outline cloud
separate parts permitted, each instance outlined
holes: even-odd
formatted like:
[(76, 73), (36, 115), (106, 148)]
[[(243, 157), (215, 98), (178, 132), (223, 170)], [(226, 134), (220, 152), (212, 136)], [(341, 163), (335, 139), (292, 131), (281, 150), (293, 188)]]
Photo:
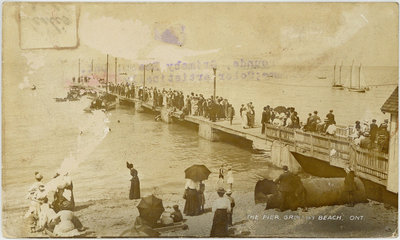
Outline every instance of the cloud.
[(90, 19), (88, 13), (82, 17), (80, 29), (80, 38), (82, 43), (100, 51), (105, 54), (109, 54), (116, 57), (121, 57), (129, 59), (139, 59), (141, 51), (152, 41), (152, 33), (150, 27), (137, 20), (128, 20), (122, 21), (109, 17), (91, 18)]
[(327, 31), (326, 23), (317, 22), (306, 25), (301, 25), (286, 27), (281, 29), (281, 38), (282, 48), (285, 50), (290, 49), (291, 51), (285, 57), (286, 61), (297, 60), (303, 60), (316, 58), (321, 56), (331, 49), (338, 47), (350, 40), (354, 36), (364, 27), (369, 23), (365, 19), (368, 10), (362, 7), (355, 8), (350, 11), (344, 11), (342, 14), (342, 21), (333, 34), (328, 32)]
[[(195, 50), (176, 44), (183, 42), (183, 36), (178, 33), (175, 39), (171, 39), (162, 35), (161, 28), (158, 24), (154, 28), (147, 25), (138, 20), (127, 20), (123, 21), (109, 17), (92, 18), (87, 14), (82, 17), (81, 23), (80, 34), (82, 43), (105, 54), (110, 54), (111, 56), (125, 58), (137, 63), (143, 63), (160, 62), (161, 68), (165, 68), (167, 63), (186, 60), (184, 58), (203, 55), (212, 53), (216, 53), (221, 49)], [(185, 30), (179, 23), (174, 29), (178, 32), (176, 29)], [(176, 40), (176, 42), (171, 42), (172, 40)], [(168, 29), (172, 29), (171, 25)]]

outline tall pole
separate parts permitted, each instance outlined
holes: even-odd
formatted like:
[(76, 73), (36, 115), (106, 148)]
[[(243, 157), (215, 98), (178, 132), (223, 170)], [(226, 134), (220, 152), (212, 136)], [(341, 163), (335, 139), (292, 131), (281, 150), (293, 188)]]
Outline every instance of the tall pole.
[(78, 83), (80, 83), (80, 57), (78, 60)]
[(145, 88), (145, 72), (146, 64), (144, 64), (144, 73), (143, 86), (143, 92)]
[(351, 66), (350, 75), (350, 88), (352, 88), (352, 71), (354, 63), (354, 58)]
[(109, 55), (107, 53), (107, 59), (106, 74), (106, 93), (108, 93), (108, 66), (109, 68), (108, 59)]
[(341, 75), (342, 71), (342, 68), (343, 62), (342, 60), (340, 68), (339, 81), (340, 86), (341, 84), (341, 79), (342, 73)]
[(92, 76), (94, 75), (94, 62), (92, 58), (91, 64), (91, 68)]
[(117, 56), (115, 59), (115, 84), (117, 84)]
[(214, 101), (216, 101), (216, 70), (218, 69), (214, 68), (213, 67), (214, 77), (214, 92), (213, 93)]

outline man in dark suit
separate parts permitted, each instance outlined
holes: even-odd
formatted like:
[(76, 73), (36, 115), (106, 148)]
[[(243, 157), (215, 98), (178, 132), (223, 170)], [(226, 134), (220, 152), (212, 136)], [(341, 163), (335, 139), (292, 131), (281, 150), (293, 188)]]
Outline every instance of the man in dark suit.
[(294, 191), (293, 190), (293, 183), (296, 179), (295, 178), (296, 175), (292, 174), (294, 173), (289, 172), (287, 165), (283, 166), (284, 173), (281, 174), (274, 182), (278, 184), (278, 192), (279, 190), (281, 196), (280, 211), (284, 211), (288, 208), (289, 198), (290, 200), (292, 196)]
[(328, 114), (327, 113), (326, 117), (328, 120), (327, 124), (328, 126), (332, 124), (336, 124), (335, 119), (335, 117), (333, 113), (333, 110), (330, 110)]
[(373, 119), (371, 124), (370, 125), (370, 136), (371, 144), (371, 148), (374, 148), (375, 146), (375, 142), (378, 130), (378, 125), (376, 123), (376, 119)]
[(270, 117), (270, 111), (269, 106), (265, 107), (264, 106), (264, 110), (262, 114), (262, 121), (261, 119), (262, 129), (261, 134), (264, 134), (265, 132), (265, 124), (268, 123), (269, 123)]

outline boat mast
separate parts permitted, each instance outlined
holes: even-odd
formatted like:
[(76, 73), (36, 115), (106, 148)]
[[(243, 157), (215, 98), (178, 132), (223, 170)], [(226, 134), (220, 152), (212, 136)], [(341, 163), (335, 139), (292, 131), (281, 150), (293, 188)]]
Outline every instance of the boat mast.
[(352, 71), (354, 63), (354, 58), (351, 66), (350, 75), (350, 88), (352, 88)]
[(336, 64), (335, 62), (334, 69), (334, 80), (333, 78), (334, 82), (334, 87), (336, 84), (335, 74), (336, 70)]
[(341, 75), (343, 62), (342, 60), (340, 68), (339, 81), (339, 85), (341, 85)]
[(358, 83), (359, 87), (357, 88), (361, 89), (361, 64), (360, 62), (359, 73), (359, 79)]

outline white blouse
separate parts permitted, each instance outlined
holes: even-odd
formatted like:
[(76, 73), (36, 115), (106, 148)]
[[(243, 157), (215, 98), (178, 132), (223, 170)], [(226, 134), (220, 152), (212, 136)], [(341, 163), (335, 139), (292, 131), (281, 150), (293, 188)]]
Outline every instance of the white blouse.
[(229, 199), (225, 197), (218, 197), (218, 199), (213, 203), (212, 210), (214, 212), (218, 209), (227, 209), (228, 212), (231, 212), (231, 204)]
[(189, 189), (187, 188), (199, 190), (200, 188), (200, 183), (196, 181), (190, 180), (192, 179), (187, 179), (185, 186), (185, 189)]

